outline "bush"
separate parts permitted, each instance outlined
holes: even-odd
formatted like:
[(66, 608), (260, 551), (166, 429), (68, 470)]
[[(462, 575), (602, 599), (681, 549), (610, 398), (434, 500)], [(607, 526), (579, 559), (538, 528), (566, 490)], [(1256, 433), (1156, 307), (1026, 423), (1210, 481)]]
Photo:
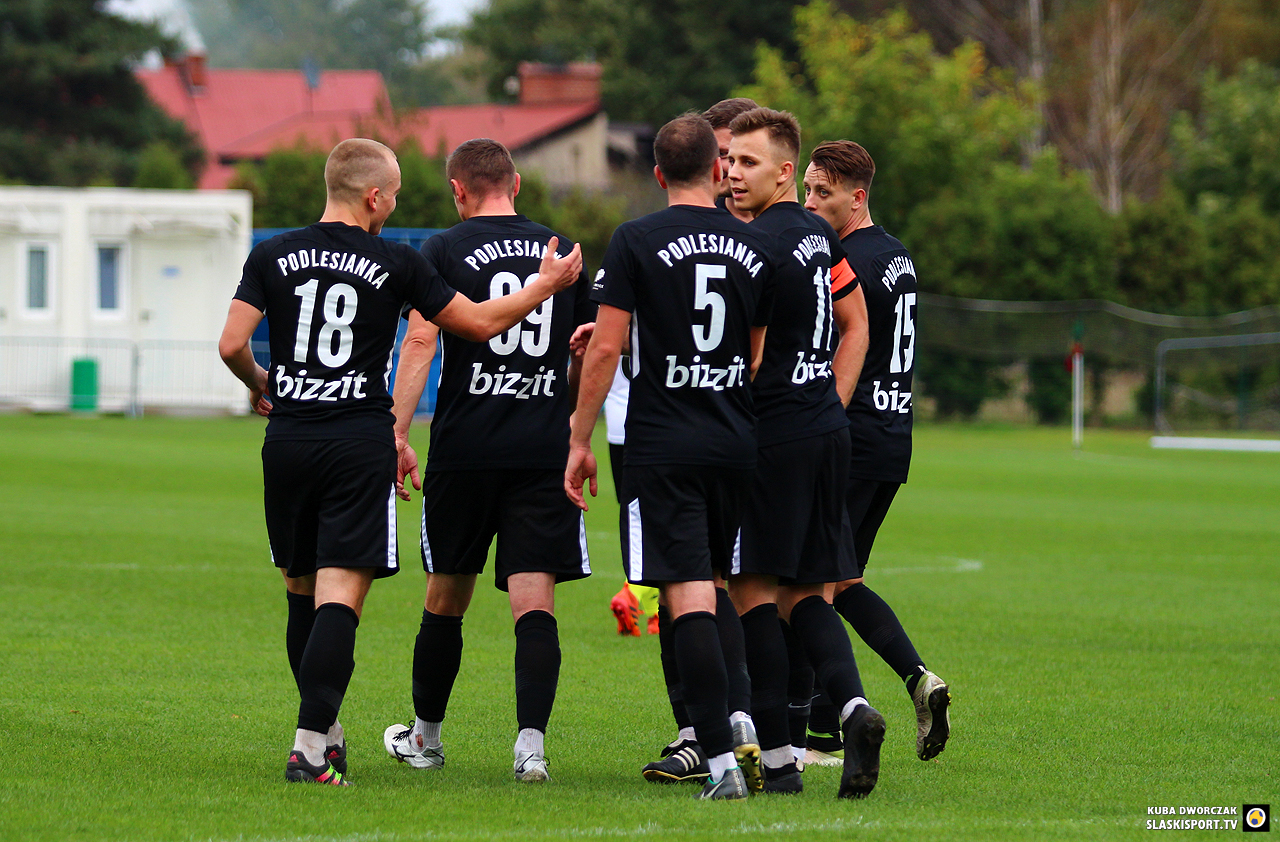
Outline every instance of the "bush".
[(1128, 202), (1118, 220), (1116, 285), (1119, 302), (1144, 310), (1166, 313), (1203, 314), (1211, 310), (1209, 285), (1205, 282), (1210, 250), (1204, 222), (1191, 212), (1179, 191), (1167, 188), (1150, 203)]
[(916, 266), (923, 267), (921, 285), (926, 291), (964, 297), (1010, 300), (1056, 300), (1109, 297), (1114, 287), (1114, 225), (1094, 198), (1083, 175), (1062, 172), (1055, 152), (1042, 153), (1029, 169), (1011, 164), (996, 164), (989, 179), (955, 190), (948, 190), (913, 210), (901, 239), (912, 252)]
[(1004, 396), (1009, 387), (997, 373), (998, 364), (988, 360), (949, 351), (921, 347), (918, 352), (916, 390), (934, 399), (936, 404), (936, 417), (940, 420), (955, 418), (970, 420), (978, 413), (984, 400)]
[(164, 142), (154, 142), (146, 147), (139, 156), (137, 169), (132, 186), (139, 188), (170, 189), (190, 189), (194, 187), (194, 179), (183, 163), (182, 159), (178, 152)]
[(1028, 361), (1027, 372), (1030, 387), (1026, 399), (1028, 406), (1033, 410), (1040, 424), (1057, 424), (1066, 420), (1070, 411), (1072, 399), (1072, 375), (1061, 360), (1048, 360), (1041, 359)]
[(326, 204), (324, 169), (327, 153), (300, 145), (293, 148), (273, 151), (264, 158), (262, 162), (241, 164), (230, 186), (249, 190), (253, 196), (253, 223), (255, 227), (270, 228), (299, 228), (313, 223), (321, 218)]

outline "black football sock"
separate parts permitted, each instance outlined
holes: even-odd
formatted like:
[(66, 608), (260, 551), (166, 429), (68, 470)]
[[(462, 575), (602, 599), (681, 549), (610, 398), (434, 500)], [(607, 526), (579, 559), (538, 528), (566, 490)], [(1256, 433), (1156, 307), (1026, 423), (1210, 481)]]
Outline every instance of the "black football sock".
[(728, 683), (727, 703), (729, 711), (751, 712), (751, 682), (747, 667), (742, 622), (726, 589), (716, 587), (716, 618)]
[(286, 649), (290, 667), (297, 684), (299, 676), (299, 669), (306, 646), (312, 630), (316, 614), (314, 600), (314, 595), (299, 594), (286, 591), (288, 614), (286, 629)]
[(673, 623), (674, 652), (684, 691), (685, 703), (699, 742), (709, 759), (733, 751), (732, 731), (728, 718), (729, 711), (726, 702), (728, 683), (723, 656), (719, 645), (716, 615), (709, 612), (690, 612), (676, 618)]
[(819, 594), (802, 599), (792, 610), (790, 620), (792, 627), (803, 643), (818, 680), (831, 698), (837, 709), (842, 711), (850, 700), (865, 696), (849, 639), (843, 624), (833, 608)]
[(534, 610), (523, 614), (515, 624), (516, 647), (515, 652), (515, 689), (518, 726), (520, 730), (531, 728), (545, 733), (555, 698), (561, 661), (556, 618), (546, 611)]
[(756, 606), (740, 617), (744, 634), (746, 659), (750, 677), (752, 706), (750, 710), (755, 726), (762, 751), (786, 747), (791, 743), (788, 724), (787, 687), (789, 672), (786, 645), (779, 622), (776, 603), (767, 603)]
[(882, 598), (863, 583), (856, 583), (835, 597), (835, 607), (867, 645), (881, 657), (907, 685), (908, 692), (913, 692), (919, 679), (924, 673), (924, 664), (893, 610)]
[(832, 702), (830, 697), (815, 678), (811, 704), (810, 727), (815, 733), (826, 734), (839, 734), (841, 730), (839, 719), (839, 711)]
[(807, 730), (810, 717), (811, 703), (814, 681), (814, 673), (799, 639), (787, 621), (779, 619), (779, 623), (787, 649), (789, 669), (787, 686), (789, 730), (792, 747), (803, 749), (807, 744)]
[(415, 645), (413, 662), (412, 687), (415, 716), (425, 722), (443, 722), (447, 705), (460, 665), (463, 646), (462, 617), (438, 615), (424, 609), (420, 628)]
[(673, 716), (678, 729), (682, 730), (693, 727), (684, 704), (679, 672), (674, 654), (673, 633), (673, 622), (668, 608), (664, 605), (660, 605), (658, 611), (660, 656), (665, 685)]
[(353, 655), (359, 619), (352, 608), (340, 603), (325, 603), (316, 610), (313, 628), (300, 663), (298, 680), (300, 696), (298, 728), (325, 734), (336, 721), (354, 666)]

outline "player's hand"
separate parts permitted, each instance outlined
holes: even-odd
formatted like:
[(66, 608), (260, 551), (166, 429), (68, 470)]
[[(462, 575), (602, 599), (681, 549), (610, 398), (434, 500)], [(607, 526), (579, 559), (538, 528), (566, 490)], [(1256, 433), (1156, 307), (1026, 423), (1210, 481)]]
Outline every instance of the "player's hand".
[(268, 397), (258, 390), (250, 390), (250, 401), (251, 409), (257, 414), (264, 417), (268, 416), (272, 408), (272, 403)]
[(539, 269), (539, 277), (551, 284), (554, 293), (572, 286), (579, 278), (583, 266), (580, 244), (575, 244), (570, 254), (562, 258), (557, 256), (558, 238), (553, 236), (549, 241)]
[(418, 459), (414, 450), (407, 442), (397, 439), (397, 466), (395, 487), (397, 496), (401, 499), (406, 501), (411, 500), (411, 496), (405, 487), (404, 480), (407, 475), (410, 479), (414, 490), (421, 490), (421, 482), (418, 465)]
[(269, 388), (268, 376), (265, 370), (258, 368), (255, 386), (250, 389), (250, 405), (252, 410), (261, 416), (268, 416), (272, 408), (272, 404), (268, 396)]
[(589, 482), (590, 496), (597, 496), (597, 462), (589, 447), (571, 447), (566, 468), (564, 484), (567, 496), (574, 504), (584, 511), (589, 511), (583, 492), (585, 483)]
[(590, 322), (579, 326), (574, 332), (570, 340), (570, 350), (572, 359), (578, 360), (582, 359), (593, 334), (595, 326), (595, 322)]

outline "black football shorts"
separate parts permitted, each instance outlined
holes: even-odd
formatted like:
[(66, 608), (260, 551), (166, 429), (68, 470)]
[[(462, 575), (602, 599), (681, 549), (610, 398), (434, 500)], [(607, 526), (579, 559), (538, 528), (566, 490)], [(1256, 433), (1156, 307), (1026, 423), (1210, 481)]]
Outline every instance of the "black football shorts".
[(853, 576), (855, 568), (840, 558), (839, 547), (851, 446), (847, 427), (827, 433), (759, 448), (757, 467), (743, 516), (741, 542), (730, 573), (750, 573), (777, 576), (781, 584), (813, 584), (840, 581)]
[(845, 578), (859, 578), (863, 576), (875, 538), (902, 483), (850, 478), (845, 498), (845, 511), (841, 530), (840, 553), (844, 564), (854, 566), (855, 572)]
[(374, 568), (376, 578), (398, 573), (395, 497), (396, 452), (393, 443), (359, 439), (332, 440), (267, 440), (262, 449), (266, 522), (273, 563), (295, 578), (313, 574), (320, 567)]
[(430, 573), (477, 575), (484, 570), (490, 547), (496, 536), (495, 585), (506, 592), (508, 577), (515, 573), (532, 572), (553, 573), (557, 583), (584, 578), (591, 574), (583, 514), (566, 496), (561, 471), (541, 469), (487, 469), (472, 471), (428, 471), (423, 478), (423, 509), (420, 546), (424, 569)]
[(629, 465), (625, 467), (620, 525), (624, 566), (629, 582), (655, 586), (663, 582), (710, 581), (714, 570), (728, 572), (739, 528), (742, 507), (752, 472), (748, 470), (692, 465)]

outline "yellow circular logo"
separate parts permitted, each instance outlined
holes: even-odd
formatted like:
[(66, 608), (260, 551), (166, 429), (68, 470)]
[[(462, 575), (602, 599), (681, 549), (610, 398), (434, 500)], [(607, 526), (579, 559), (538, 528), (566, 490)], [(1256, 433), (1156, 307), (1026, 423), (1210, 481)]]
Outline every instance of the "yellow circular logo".
[(1262, 826), (1266, 821), (1267, 817), (1265, 812), (1260, 808), (1255, 807), (1246, 814), (1245, 821), (1248, 826), (1252, 828), (1257, 828)]

